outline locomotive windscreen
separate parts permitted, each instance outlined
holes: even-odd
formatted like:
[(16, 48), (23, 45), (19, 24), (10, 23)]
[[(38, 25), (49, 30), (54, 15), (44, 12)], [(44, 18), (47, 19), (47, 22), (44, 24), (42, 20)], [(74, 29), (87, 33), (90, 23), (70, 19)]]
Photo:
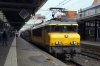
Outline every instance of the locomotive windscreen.
[(49, 32), (71, 32), (69, 31), (73, 32), (77, 32), (78, 28), (78, 26), (74, 26), (68, 25), (69, 26), (65, 25), (61, 25), (55, 26), (57, 25), (53, 25), (51, 26), (46, 26), (46, 30)]

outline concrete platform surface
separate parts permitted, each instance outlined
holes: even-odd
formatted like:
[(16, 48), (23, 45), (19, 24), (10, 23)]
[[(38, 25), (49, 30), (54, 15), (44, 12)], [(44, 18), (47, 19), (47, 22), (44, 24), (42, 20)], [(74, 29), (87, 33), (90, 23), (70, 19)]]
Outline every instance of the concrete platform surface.
[(8, 46), (2, 46), (2, 42), (0, 40), (0, 66), (4, 66), (4, 64), (6, 60), (8, 53), (12, 43), (13, 39), (13, 37), (10, 37), (7, 42)]
[(1, 65), (0, 65), (1, 66), (69, 66), (59, 60), (50, 55), (42, 50), (41, 50), (28, 42), (23, 39), (19, 37), (15, 37), (12, 43), (13, 44), (9, 43), (12, 45), (9, 45), (10, 48), (6, 50), (9, 50), (8, 54), (4, 55), (8, 57), (3, 58), (5, 59), (4, 61), (2, 58), (2, 62), (4, 63), (1, 64), (1, 60), (0, 58), (0, 63)]
[(85, 44), (89, 45), (100, 46), (100, 42), (96, 42), (88, 41), (81, 41), (81, 44)]

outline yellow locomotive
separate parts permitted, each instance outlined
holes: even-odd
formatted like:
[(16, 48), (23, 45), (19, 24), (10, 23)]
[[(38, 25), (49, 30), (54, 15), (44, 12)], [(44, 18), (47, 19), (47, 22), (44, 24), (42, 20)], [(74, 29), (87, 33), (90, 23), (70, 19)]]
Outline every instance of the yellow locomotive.
[(77, 22), (74, 22), (76, 21), (70, 18), (68, 19), (66, 20), (68, 21), (58, 20), (50, 20), (46, 22), (42, 23), (41, 24), (36, 26), (31, 29), (31, 41), (36, 43), (37, 44), (41, 45), (42, 46), (47, 49), (50, 53), (56, 54), (57, 56), (60, 55), (65, 55), (63, 54), (67, 55), (68, 59), (69, 58), (74, 56), (76, 52), (80, 52), (80, 36), (77, 32), (78, 28), (78, 26)]
[(49, 51), (47, 52), (54, 54), (58, 57), (59, 56), (66, 56), (67, 59), (69, 59), (73, 57), (77, 52), (80, 52), (80, 36), (77, 32), (78, 28), (78, 24), (77, 23), (74, 19), (68, 18), (67, 17), (67, 21), (65, 20), (59, 19), (61, 20), (55, 19), (56, 20), (51, 20), (47, 21), (35, 26), (31, 29), (29, 33), (31, 34), (29, 38), (30, 41), (35, 43), (41, 46), (42, 46), (47, 50)]

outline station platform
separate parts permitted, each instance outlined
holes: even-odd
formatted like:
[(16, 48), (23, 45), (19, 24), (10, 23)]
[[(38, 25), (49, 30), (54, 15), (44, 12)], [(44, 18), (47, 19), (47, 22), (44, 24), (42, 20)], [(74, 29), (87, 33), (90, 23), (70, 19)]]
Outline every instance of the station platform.
[(81, 41), (81, 44), (91, 45), (96, 46), (100, 46), (100, 42), (88, 41)]
[(5, 61), (8, 53), (11, 45), (14, 38), (15, 37), (11, 37), (7, 42), (8, 46), (2, 46), (2, 42), (0, 40), (0, 66), (4, 66)]
[(91, 53), (96, 55), (100, 55), (100, 42), (88, 41), (81, 41), (81, 51)]
[(42, 50), (41, 50), (28, 42), (23, 39), (19, 37), (15, 37), (11, 38), (8, 42), (7, 40), (8, 43), (8, 46), (4, 46), (0, 45), (0, 66), (69, 66), (67, 65), (54, 57), (50, 55)]

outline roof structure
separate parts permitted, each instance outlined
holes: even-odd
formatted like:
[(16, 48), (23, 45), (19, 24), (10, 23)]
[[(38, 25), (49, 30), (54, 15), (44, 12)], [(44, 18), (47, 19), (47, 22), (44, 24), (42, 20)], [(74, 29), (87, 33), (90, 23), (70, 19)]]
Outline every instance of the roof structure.
[[(40, 9), (47, 1), (48, 0), (0, 0), (0, 9), (1, 11), (0, 12), (2, 12), (2, 14), (0, 14), (0, 16), (2, 15), (4, 16), (0, 17), (1, 20), (0, 19), (0, 24), (3, 23), (8, 23), (14, 28), (18, 30), (24, 25), (27, 20), (28, 22), (28, 19)], [(19, 15), (22, 10), (24, 10), (24, 14), (29, 14), (26, 16), (27, 17), (23, 19), (23, 18)], [(5, 16), (6, 20), (5, 22), (4, 18)]]

